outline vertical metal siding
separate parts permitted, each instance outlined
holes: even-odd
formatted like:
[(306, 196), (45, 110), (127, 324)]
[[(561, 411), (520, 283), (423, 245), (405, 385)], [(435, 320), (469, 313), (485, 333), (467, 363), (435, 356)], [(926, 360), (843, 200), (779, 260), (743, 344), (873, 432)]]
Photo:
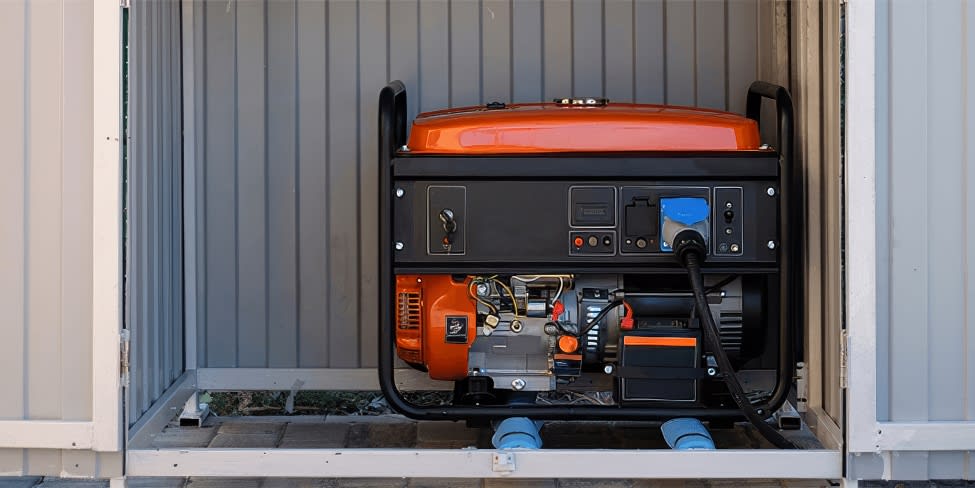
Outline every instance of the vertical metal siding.
[[(970, 311), (975, 295), (968, 278), (975, 275), (975, 156), (970, 152), (968, 141), (975, 140), (974, 107), (969, 97), (975, 66), (975, 7), (960, 0), (939, 2), (882, 2), (877, 4), (877, 69), (878, 305), (878, 418), (883, 421), (975, 420), (975, 361), (975, 315)], [(907, 452), (891, 457), (892, 479), (971, 479), (970, 452)]]
[(198, 251), (198, 352), (201, 367), (375, 367), (377, 289), (375, 228), (376, 100), (379, 89), (390, 79), (403, 79), (409, 91), (411, 117), (420, 111), (497, 101), (539, 101), (567, 95), (609, 96), (612, 100), (697, 105), (743, 112), (747, 85), (760, 75), (762, 44), (771, 41), (773, 1), (594, 0), (414, 0), (314, 2), (269, 0), (246, 2), (211, 1), (194, 3), (195, 63), (198, 179), (196, 244)]
[[(0, 64), (5, 72), (0, 78), (0, 227), (0, 388), (5, 393), (0, 405), (0, 419), (92, 420), (92, 186), (93, 54), (93, 10), (88, 3), (70, 0), (0, 1)], [(0, 474), (107, 476), (121, 474), (121, 455), (80, 451), (0, 449)]]
[(129, 423), (134, 423), (183, 371), (183, 361), (182, 182), (180, 11), (180, 2), (137, 1), (132, 3), (129, 13), (129, 103), (127, 205), (127, 276), (126, 325), (131, 334), (130, 360), (131, 366), (127, 403)]

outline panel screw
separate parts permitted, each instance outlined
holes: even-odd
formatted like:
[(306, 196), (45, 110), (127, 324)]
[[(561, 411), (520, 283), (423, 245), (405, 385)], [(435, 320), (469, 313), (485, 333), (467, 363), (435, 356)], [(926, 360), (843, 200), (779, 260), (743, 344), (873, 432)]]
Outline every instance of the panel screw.
[(773, 250), (776, 248), (776, 244), (775, 242), (770, 240), (767, 244), (768, 249)]
[(606, 364), (603, 369), (604, 373), (608, 375), (613, 374), (615, 367), (611, 364)]
[(716, 369), (712, 367), (708, 367), (706, 371), (709, 376), (715, 376), (716, 374)]
[(409, 152), (410, 150), (407, 145), (404, 145), (400, 147), (400, 151), (403, 152)]
[(486, 296), (488, 293), (489, 289), (486, 283), (479, 283), (476, 287), (476, 291), (478, 296)]
[(775, 196), (776, 192), (774, 188), (772, 187), (768, 187), (766, 191), (767, 195), (771, 197)]
[(517, 379), (512, 380), (511, 385), (514, 390), (522, 390), (525, 388), (526, 384), (525, 380), (524, 380), (520, 378), (515, 378)]
[(397, 241), (396, 243), (395, 241), (394, 248), (398, 251), (400, 251), (404, 249), (405, 248), (405, 244), (403, 242)]
[(405, 190), (401, 188), (396, 188), (395, 192), (395, 196), (398, 198), (402, 198), (405, 194)]

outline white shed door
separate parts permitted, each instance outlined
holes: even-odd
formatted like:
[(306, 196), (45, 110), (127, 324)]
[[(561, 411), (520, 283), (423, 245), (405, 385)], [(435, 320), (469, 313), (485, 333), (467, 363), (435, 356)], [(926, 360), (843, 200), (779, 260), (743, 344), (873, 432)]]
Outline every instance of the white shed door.
[[(975, 387), (971, 357), (975, 352), (970, 308), (974, 298), (968, 283), (975, 251), (970, 241), (975, 224), (973, 161), (965, 143), (974, 135), (971, 128), (972, 106), (963, 95), (973, 86), (973, 79), (962, 75), (975, 64), (972, 48), (975, 42), (964, 27), (975, 20), (960, 4), (931, 2), (848, 2), (846, 107), (847, 181), (846, 271), (848, 346), (847, 419), (848, 451), (856, 453), (975, 451), (975, 412), (971, 400)], [(941, 478), (962, 478), (963, 456), (939, 460)], [(885, 455), (887, 476), (899, 476), (898, 456)], [(946, 474), (942, 467), (957, 464), (957, 471)], [(925, 466), (919, 476), (931, 474)]]
[(109, 452), (121, 450), (121, 391), (120, 344), (122, 285), (122, 191), (120, 147), (120, 2), (103, 1), (86, 3), (63, 0), (52, 2), (0, 2), (0, 44), (10, 47), (0, 55), (6, 74), (0, 77), (0, 134), (0, 166), (4, 171), (5, 184), (0, 186), (1, 199), (0, 277), (0, 386), (6, 396), (0, 403), (0, 448), (70, 449)]

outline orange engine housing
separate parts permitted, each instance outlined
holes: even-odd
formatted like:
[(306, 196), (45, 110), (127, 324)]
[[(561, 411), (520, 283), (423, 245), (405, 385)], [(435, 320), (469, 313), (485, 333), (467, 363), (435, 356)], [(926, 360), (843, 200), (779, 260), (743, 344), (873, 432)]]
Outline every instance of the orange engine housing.
[(468, 351), (476, 336), (476, 306), (468, 291), (471, 281), (469, 276), (461, 282), (455, 281), (451, 275), (398, 275), (396, 279), (396, 350), (399, 357), (408, 363), (425, 367), (433, 380), (458, 380), (468, 377)]
[(468, 155), (585, 152), (660, 151), (753, 151), (761, 149), (758, 122), (740, 115), (708, 109), (670, 106), (611, 103), (601, 106), (567, 106), (555, 103), (506, 104), (497, 110), (483, 106), (450, 109), (420, 114), (413, 122), (408, 145), (411, 155), (444, 154)]

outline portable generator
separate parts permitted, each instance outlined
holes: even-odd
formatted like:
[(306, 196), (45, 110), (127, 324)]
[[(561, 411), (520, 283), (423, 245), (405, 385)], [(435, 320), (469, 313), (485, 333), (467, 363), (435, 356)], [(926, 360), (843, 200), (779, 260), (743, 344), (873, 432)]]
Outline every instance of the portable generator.
[[(417, 419), (484, 420), (521, 416), (537, 419), (667, 419), (677, 417), (764, 420), (784, 402), (791, 387), (801, 300), (799, 172), (793, 170), (793, 108), (786, 89), (758, 81), (747, 92), (747, 116), (690, 107), (614, 103), (600, 98), (566, 98), (547, 103), (509, 104), (501, 103), (424, 113), (415, 118), (407, 141), (406, 90), (398, 80), (381, 90), (379, 106), (380, 385), (391, 406)], [(454, 382), (451, 405), (419, 406), (406, 401), (393, 383), (396, 358), (438, 380)], [(773, 146), (761, 144), (759, 124), (763, 98), (776, 102), (778, 136)]]

